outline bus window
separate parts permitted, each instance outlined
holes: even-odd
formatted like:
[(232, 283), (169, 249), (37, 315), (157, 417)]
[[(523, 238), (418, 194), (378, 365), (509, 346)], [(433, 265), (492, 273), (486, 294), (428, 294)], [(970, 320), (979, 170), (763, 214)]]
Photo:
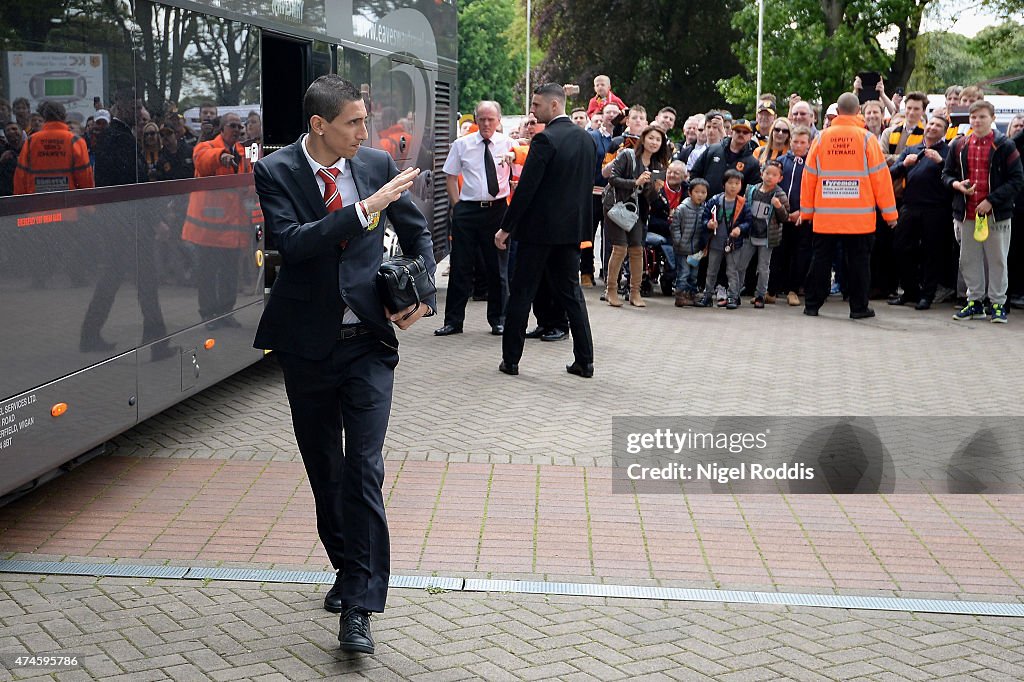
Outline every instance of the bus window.
[(314, 41), (312, 45), (312, 57), (313, 73), (312, 75), (314, 80), (320, 76), (336, 73), (334, 62), (334, 53), (330, 44), (322, 41)]
[[(194, 176), (191, 152), (197, 142), (218, 136), (223, 115), (231, 113), (245, 121), (260, 113), (258, 33), (243, 24), (142, 0), (97, 3), (93, 0), (66, 0), (58, 13), (40, 12), (38, 0), (6, 0), (0, 31), (5, 36), (0, 61), (7, 70), (9, 103), (0, 101), (0, 117), (10, 108), (10, 115), (21, 128), (26, 139), (44, 126), (40, 106), (48, 102), (48, 115), (62, 107), (68, 128), (87, 143), (90, 170), (98, 187)], [(77, 189), (77, 182), (58, 179), (50, 183), (56, 188)], [(126, 50), (125, 36), (132, 42)]]

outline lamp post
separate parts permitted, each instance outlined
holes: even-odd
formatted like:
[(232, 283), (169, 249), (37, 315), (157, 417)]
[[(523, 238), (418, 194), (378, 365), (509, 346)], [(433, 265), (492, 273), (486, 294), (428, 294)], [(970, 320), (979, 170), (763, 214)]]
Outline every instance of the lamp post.
[(529, 115), (531, 96), (530, 69), (531, 37), (532, 4), (531, 0), (526, 0), (526, 54), (525, 77), (525, 106), (524, 115)]
[(759, 13), (758, 16), (758, 34), (757, 57), (756, 89), (755, 96), (755, 108), (756, 106), (756, 98), (760, 96), (762, 83), (762, 64), (763, 44), (764, 0), (758, 0)]

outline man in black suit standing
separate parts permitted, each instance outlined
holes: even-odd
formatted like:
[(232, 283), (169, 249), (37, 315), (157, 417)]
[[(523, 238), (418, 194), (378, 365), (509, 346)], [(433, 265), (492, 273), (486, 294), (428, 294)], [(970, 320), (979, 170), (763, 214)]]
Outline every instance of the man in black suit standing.
[(596, 165), (595, 146), (591, 137), (565, 115), (565, 94), (561, 85), (550, 83), (538, 87), (533, 93), (530, 112), (547, 128), (534, 137), (518, 186), (495, 239), (496, 246), (504, 251), (510, 237), (518, 242), (516, 260), (512, 275), (499, 371), (516, 376), (523, 350), (530, 307), (542, 279), (567, 312), (573, 341), (574, 362), (565, 368), (569, 373), (588, 378), (593, 376), (593, 343), (586, 306), (579, 283), (580, 242), (589, 238), (592, 218), (592, 170)]
[(394, 227), (405, 256), (421, 256), (432, 274), (435, 266), (427, 223), (406, 192), (420, 171), (415, 167), (400, 172), (387, 152), (360, 146), (367, 138), (366, 109), (358, 88), (335, 74), (317, 78), (307, 90), (302, 103), (311, 132), (255, 164), (255, 183), (271, 240), (282, 256), (282, 265), (269, 295), (254, 343), (257, 348), (274, 349), (282, 367), (297, 441), (315, 499), (318, 533), (338, 577), (325, 599), (324, 609), (342, 614), (339, 638), (342, 649), (373, 654), (374, 645), (369, 626), (369, 612), (382, 612), (386, 603), (390, 553), (382, 490), (384, 472), (382, 450), (390, 411), (398, 342), (392, 324), (406, 330), (421, 316), (433, 314), (434, 299), (403, 311), (386, 311), (376, 293), (375, 278), (384, 254), (382, 211)]

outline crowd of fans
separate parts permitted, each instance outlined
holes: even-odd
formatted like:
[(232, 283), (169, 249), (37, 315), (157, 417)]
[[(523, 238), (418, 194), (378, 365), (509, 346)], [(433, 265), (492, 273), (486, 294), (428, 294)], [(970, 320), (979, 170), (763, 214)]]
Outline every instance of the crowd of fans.
[(199, 106), (199, 124), (194, 130), (172, 104), (162, 116), (153, 116), (141, 101), (130, 99), (115, 101), (109, 109), (97, 100), (94, 104), (95, 111), (83, 121), (80, 116), (69, 116), (63, 105), (52, 101), (42, 101), (34, 112), (26, 98), (17, 98), (11, 104), (0, 98), (0, 197), (36, 191), (31, 183), (15, 184), (15, 175), (20, 163), (23, 170), (33, 171), (46, 164), (42, 149), (34, 151), (28, 141), (49, 127), (52, 136), (66, 138), (69, 155), (72, 146), (81, 140), (87, 150), (90, 173), (71, 179), (64, 188), (70, 189), (196, 177), (193, 153), (199, 143), (213, 140), (224, 132), (243, 147), (262, 144), (262, 120), (258, 111), (250, 111), (244, 121), (235, 113), (218, 114), (218, 106), (210, 101)]
[[(643, 307), (638, 278), (627, 273), (661, 271), (672, 277), (676, 306), (739, 307), (744, 292), (758, 309), (780, 300), (800, 306), (811, 258), (813, 222), (801, 218), (800, 199), (804, 160), (820, 135), (838, 115), (836, 103), (821, 109), (794, 94), (782, 103), (769, 92), (758, 97), (755, 121), (735, 117), (726, 109), (683, 116), (672, 106), (661, 107), (652, 117), (642, 104), (628, 105), (613, 92), (607, 76), (597, 76), (589, 104), (572, 109), (571, 120), (591, 133), (600, 156), (595, 172), (594, 236), (602, 228), (606, 287), (602, 300), (619, 307), (620, 269), (626, 264), (630, 304)], [(871, 253), (870, 297), (923, 310), (949, 300), (962, 309), (955, 319), (986, 318), (1005, 323), (1007, 307), (1024, 308), (1024, 241), (1010, 242), (1011, 225), (1024, 231), (1024, 186), (1019, 153), (1024, 147), (1024, 115), (1015, 116), (1004, 133), (991, 125), (995, 112), (979, 87), (948, 87), (945, 105), (930, 108), (928, 96), (919, 92), (888, 94), (880, 81), (871, 99), (865, 97), (855, 124), (868, 131), (883, 153), (901, 217), (893, 228), (878, 214)], [(608, 209), (616, 202), (635, 200), (640, 217), (637, 228), (625, 231), (608, 218)], [(982, 185), (967, 178), (966, 159), (980, 140), (984, 158), (1007, 169), (982, 172)], [(833, 261), (832, 295), (845, 294), (847, 261), (841, 252)], [(595, 287), (594, 256), (585, 242), (580, 283)], [(959, 230), (987, 218), (988, 242)], [(977, 135), (970, 125), (976, 115), (988, 118), (985, 135)], [(972, 272), (980, 258), (984, 265), (980, 285)], [(971, 286), (983, 294), (977, 302), (966, 300)], [(852, 90), (860, 95), (861, 83), (856, 78)], [(646, 263), (637, 256), (646, 247)], [(957, 162), (962, 151), (964, 168)]]

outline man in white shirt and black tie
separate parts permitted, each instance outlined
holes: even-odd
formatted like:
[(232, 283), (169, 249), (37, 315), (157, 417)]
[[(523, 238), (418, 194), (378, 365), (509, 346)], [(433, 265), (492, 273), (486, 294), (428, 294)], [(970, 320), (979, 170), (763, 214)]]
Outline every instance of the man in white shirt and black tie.
[(254, 343), (257, 348), (274, 350), (281, 365), (297, 442), (314, 497), (319, 537), (337, 574), (334, 586), (325, 594), (324, 609), (341, 614), (339, 640), (342, 649), (353, 652), (374, 653), (368, 614), (384, 610), (390, 571), (390, 544), (382, 490), (384, 470), (382, 451), (390, 413), (398, 344), (394, 327), (405, 330), (424, 315), (433, 314), (434, 297), (401, 311), (387, 311), (376, 293), (375, 278), (382, 261), (384, 221), (392, 223), (405, 256), (421, 256), (430, 273), (434, 270), (432, 243), (426, 220), (407, 191), (420, 171), (417, 167), (399, 171), (390, 154), (365, 146), (367, 110), (358, 87), (334, 74), (319, 77), (307, 90), (302, 104), (310, 132), (255, 164), (255, 185), (266, 221), (268, 240), (281, 253), (282, 265), (267, 300)]
[[(476, 250), (481, 248), (486, 269), (488, 289), (487, 318), (493, 335), (501, 335), (504, 330), (504, 309), (507, 296), (507, 281), (502, 272), (501, 258), (492, 238), (504, 218), (510, 191), (510, 165), (505, 161), (514, 141), (497, 131), (501, 115), (500, 104), (492, 101), (480, 101), (475, 113), (478, 132), (463, 136), (454, 142), (443, 167), (446, 174), (449, 199), (453, 207), (451, 265), (448, 293), (445, 308), (444, 325), (433, 333), (438, 336), (446, 336), (463, 332), (466, 305), (472, 293), (472, 276)], [(464, 180), (460, 191), (458, 183), (460, 173)]]

